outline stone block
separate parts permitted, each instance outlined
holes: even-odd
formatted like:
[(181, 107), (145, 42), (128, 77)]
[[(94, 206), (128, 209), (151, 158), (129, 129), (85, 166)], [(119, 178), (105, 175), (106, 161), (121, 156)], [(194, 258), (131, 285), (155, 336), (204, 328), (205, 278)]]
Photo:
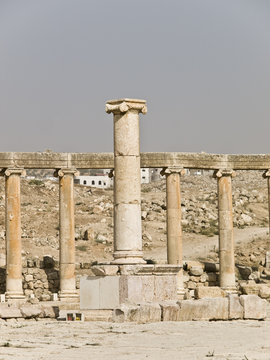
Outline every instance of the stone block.
[(156, 301), (173, 300), (177, 300), (177, 281), (176, 276), (165, 275), (163, 276), (155, 276), (154, 279), (154, 294), (155, 292), (154, 299)]
[(84, 321), (98, 321), (111, 322), (113, 319), (113, 310), (84, 310)]
[(105, 277), (101, 277), (99, 280), (99, 305), (98, 309), (112, 309), (118, 306), (119, 306), (119, 276), (107, 276)]
[(137, 310), (139, 306), (138, 305), (130, 304), (121, 304), (120, 306), (113, 311), (113, 321), (115, 322), (119, 322), (136, 321), (137, 317)]
[(203, 269), (204, 269), (205, 265), (202, 263), (198, 261), (192, 260), (186, 260), (184, 264), (184, 269), (185, 267), (188, 271), (189, 270), (193, 267), (197, 267), (195, 268), (199, 267)]
[(215, 298), (224, 297), (226, 296), (226, 292), (219, 287), (206, 287), (202, 286), (204, 287), (197, 287), (194, 294), (196, 299), (209, 298)]
[(57, 306), (45, 305), (41, 305), (41, 308), (43, 313), (43, 317), (46, 318), (57, 318), (59, 315), (59, 307)]
[(240, 298), (240, 302), (244, 309), (244, 319), (251, 319), (262, 320), (266, 318), (267, 316), (267, 301), (263, 299), (262, 299), (256, 295), (241, 295)]
[(260, 284), (259, 295), (261, 298), (266, 299), (270, 299), (270, 287), (265, 284)]
[(178, 302), (180, 308), (179, 321), (186, 321), (199, 320), (197, 321), (206, 320), (228, 320), (228, 298), (203, 298), (205, 299), (193, 300), (183, 300)]
[(159, 304), (157, 303), (141, 303), (138, 310), (137, 309), (138, 314), (138, 318), (137, 322), (139, 323), (156, 322), (160, 322), (161, 320), (161, 308)]
[(134, 303), (138, 303), (142, 301), (142, 277), (140, 276), (124, 275), (120, 277), (120, 303), (130, 302)]
[(23, 316), (19, 308), (14, 306), (9, 307), (7, 306), (0, 306), (0, 318), (5, 319), (18, 318), (22, 318)]
[(34, 318), (38, 317), (42, 314), (42, 310), (40, 306), (32, 305), (27, 305), (27, 304), (20, 307), (21, 312), (24, 318)]
[(240, 289), (241, 290), (243, 294), (248, 295), (258, 295), (260, 290), (260, 288), (258, 284), (253, 283), (251, 284), (241, 284)]
[(80, 308), (83, 309), (99, 309), (99, 277), (94, 277), (88, 276), (90, 277), (81, 277), (80, 282)]
[(234, 294), (230, 294), (228, 297), (229, 301), (229, 320), (238, 319), (243, 319), (244, 312), (243, 307), (240, 302), (240, 300), (239, 296)]
[(203, 267), (199, 266), (192, 266), (189, 271), (190, 275), (195, 276), (201, 276), (203, 273)]
[(91, 267), (92, 272), (97, 276), (112, 276), (117, 275), (119, 268), (117, 265), (96, 265)]
[(179, 319), (180, 312), (180, 308), (177, 302), (173, 301), (165, 301), (160, 303), (161, 311), (161, 317), (162, 321), (178, 321)]
[(141, 303), (140, 305), (128, 304), (121, 304), (120, 308), (115, 309), (113, 317), (113, 321), (118, 322), (133, 322), (140, 323), (157, 322), (161, 321), (161, 306), (157, 303)]

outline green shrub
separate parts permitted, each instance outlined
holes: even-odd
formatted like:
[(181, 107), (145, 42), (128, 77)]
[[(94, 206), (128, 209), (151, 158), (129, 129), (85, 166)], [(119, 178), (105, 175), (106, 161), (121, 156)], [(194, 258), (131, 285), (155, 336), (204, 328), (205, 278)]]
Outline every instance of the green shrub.
[(44, 186), (44, 184), (42, 180), (34, 179), (33, 179), (29, 181), (29, 185), (31, 185)]

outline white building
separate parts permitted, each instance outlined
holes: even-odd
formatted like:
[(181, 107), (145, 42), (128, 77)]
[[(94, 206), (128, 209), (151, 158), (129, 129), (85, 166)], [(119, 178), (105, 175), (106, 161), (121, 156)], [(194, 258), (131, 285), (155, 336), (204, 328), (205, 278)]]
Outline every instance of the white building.
[[(77, 184), (94, 187), (99, 188), (108, 188), (113, 187), (113, 178), (108, 177), (108, 172), (104, 171), (104, 174), (90, 175), (79, 176), (75, 177), (74, 182), (76, 184)], [(150, 172), (148, 168), (142, 168), (141, 171), (141, 183), (149, 183), (150, 181)]]
[(141, 171), (141, 183), (149, 183), (150, 181), (150, 173), (149, 168), (142, 168)]
[(113, 186), (113, 180), (111, 177), (110, 179), (108, 175), (92, 175), (88, 176), (79, 176), (75, 177), (74, 182), (76, 184), (77, 184), (94, 187), (99, 188), (109, 188)]

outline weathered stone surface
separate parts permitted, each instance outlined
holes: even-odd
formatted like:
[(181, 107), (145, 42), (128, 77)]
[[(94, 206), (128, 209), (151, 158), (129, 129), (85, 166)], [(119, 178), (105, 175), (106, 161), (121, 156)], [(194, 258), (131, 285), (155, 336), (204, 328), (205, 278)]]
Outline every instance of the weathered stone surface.
[(109, 322), (113, 321), (113, 310), (85, 310), (83, 311), (84, 317), (84, 321), (100, 321)]
[(117, 308), (114, 312), (113, 320), (116, 322), (121, 322), (125, 321), (141, 323), (153, 322), (157, 322), (161, 321), (161, 306), (157, 303), (142, 303), (139, 305), (122, 304), (118, 309)]
[(224, 297), (226, 296), (226, 292), (219, 287), (210, 287), (200, 286), (195, 289), (195, 297), (196, 299), (209, 298), (215, 298)]
[(253, 284), (241, 284), (240, 289), (241, 290), (243, 294), (248, 295), (257, 295), (259, 294), (260, 288), (259, 284), (251, 283)]
[(198, 261), (192, 260), (186, 260), (184, 263), (184, 269), (185, 267), (188, 271), (189, 270), (193, 267), (197, 268), (200, 267), (203, 269), (204, 269), (204, 264)]
[(174, 301), (165, 301), (160, 303), (161, 311), (162, 316), (161, 314), (162, 321), (178, 321), (179, 319), (180, 312), (180, 308), (178, 303)]
[(119, 269), (117, 265), (94, 265), (96, 266), (92, 266), (91, 269), (96, 276), (110, 276), (117, 275)]
[(198, 266), (192, 266), (190, 269), (190, 275), (197, 276), (201, 276), (203, 273), (203, 268)]
[(260, 284), (259, 295), (261, 298), (265, 299), (269, 299), (270, 297), (270, 287), (266, 285), (262, 284)]
[(179, 321), (204, 320), (228, 320), (228, 298), (203, 298), (205, 299), (193, 300), (183, 300), (178, 302), (180, 309)]
[(0, 318), (5, 319), (18, 318), (22, 318), (23, 316), (19, 308), (14, 306), (9, 307), (7, 306), (0, 306)]
[(244, 309), (244, 319), (252, 319), (261, 320), (266, 318), (267, 314), (267, 301), (262, 299), (255, 295), (241, 295), (240, 298), (240, 302)]
[(136, 321), (137, 321), (137, 311), (139, 307), (138, 305), (130, 304), (121, 304), (119, 307), (114, 310), (113, 317), (113, 321), (116, 322)]
[(177, 298), (177, 286), (176, 277), (174, 276), (164, 275), (166, 276), (155, 276), (154, 279), (154, 283), (155, 301), (172, 300), (176, 300)]
[(45, 318), (57, 318), (59, 315), (59, 307), (55, 306), (45, 305), (41, 305), (41, 307), (44, 319)]
[(243, 319), (244, 309), (243, 311), (243, 306), (241, 305), (239, 296), (234, 294), (231, 294), (228, 296), (229, 300), (229, 318), (230, 320), (237, 319)]
[(42, 313), (42, 311), (41, 307), (34, 305), (29, 305), (28, 304), (21, 306), (20, 309), (23, 317), (26, 318), (35, 318), (41, 315)]

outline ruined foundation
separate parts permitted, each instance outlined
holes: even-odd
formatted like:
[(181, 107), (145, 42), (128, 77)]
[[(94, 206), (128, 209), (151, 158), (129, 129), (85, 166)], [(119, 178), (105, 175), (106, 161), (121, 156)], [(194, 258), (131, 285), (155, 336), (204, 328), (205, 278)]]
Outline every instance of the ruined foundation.
[[(0, 162), (1, 174), (5, 176), (6, 246), (6, 271), (0, 274), (0, 287), (1, 291), (0, 318), (4, 319), (17, 318), (33, 318), (44, 317), (65, 319), (69, 316), (87, 320), (120, 321), (134, 321), (138, 322), (157, 321), (214, 320), (251, 319), (263, 320), (267, 317), (266, 300), (269, 286), (265, 284), (263, 289), (259, 284), (237, 286), (235, 275), (233, 228), (232, 179), (236, 170), (263, 170), (268, 183), (268, 191), (270, 196), (269, 183), (270, 155), (225, 155), (181, 153), (140, 153), (139, 134), (139, 113), (146, 114), (146, 101), (133, 99), (107, 101), (106, 111), (114, 116), (114, 154), (14, 153), (0, 153)], [(108, 263), (92, 266), (92, 271), (96, 276), (82, 276), (78, 285), (76, 270), (74, 232), (74, 196), (73, 182), (77, 169), (105, 169), (111, 169), (114, 177), (114, 250), (112, 262)], [(59, 246), (59, 263), (56, 268), (50, 267), (45, 272), (44, 267), (30, 266), (22, 268), (21, 250), (20, 178), (26, 169), (53, 169), (59, 181), (59, 227), (60, 231)], [(213, 170), (218, 185), (219, 264), (202, 264), (183, 264), (182, 252), (181, 203), (180, 180), (186, 169), (202, 169)], [(140, 167), (163, 168), (162, 172), (166, 177), (167, 245), (167, 264), (147, 264), (143, 257), (142, 243)], [(269, 268), (270, 261), (267, 257), (266, 264)], [(40, 290), (31, 291), (32, 286)], [(57, 298), (61, 301), (49, 301)]]

